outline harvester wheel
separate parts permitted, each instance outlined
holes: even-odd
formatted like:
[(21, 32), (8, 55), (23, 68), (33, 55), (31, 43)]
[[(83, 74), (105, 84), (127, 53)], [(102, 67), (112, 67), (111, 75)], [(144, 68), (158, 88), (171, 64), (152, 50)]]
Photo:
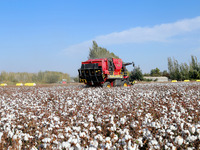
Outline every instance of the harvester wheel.
[(123, 87), (127, 87), (128, 86), (128, 82), (127, 81), (123, 81), (122, 84)]
[(111, 86), (110, 82), (105, 82), (103, 85), (103, 87), (111, 88)]

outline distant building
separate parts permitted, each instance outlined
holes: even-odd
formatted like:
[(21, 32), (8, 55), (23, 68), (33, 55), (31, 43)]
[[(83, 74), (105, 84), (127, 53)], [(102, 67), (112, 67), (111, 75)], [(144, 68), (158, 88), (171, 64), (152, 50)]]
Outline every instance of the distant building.
[(148, 76), (144, 76), (145, 79), (147, 79), (158, 82), (168, 82), (168, 78), (166, 77), (154, 77)]

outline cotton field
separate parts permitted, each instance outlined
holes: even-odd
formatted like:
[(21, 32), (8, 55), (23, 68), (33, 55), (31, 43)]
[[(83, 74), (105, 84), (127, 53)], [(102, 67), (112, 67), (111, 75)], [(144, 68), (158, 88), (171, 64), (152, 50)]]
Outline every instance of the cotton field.
[(144, 149), (186, 149), (191, 150), (196, 149), (200, 149), (200, 82), (191, 82), (189, 83), (158, 83), (136, 84), (130, 87), (96, 88), (85, 88), (81, 86), (30, 87), (0, 87), (0, 149), (28, 149), (34, 150), (41, 149), (53, 149), (57, 150), (61, 149), (87, 149), (91, 150), (100, 149), (127, 149), (131, 150)]

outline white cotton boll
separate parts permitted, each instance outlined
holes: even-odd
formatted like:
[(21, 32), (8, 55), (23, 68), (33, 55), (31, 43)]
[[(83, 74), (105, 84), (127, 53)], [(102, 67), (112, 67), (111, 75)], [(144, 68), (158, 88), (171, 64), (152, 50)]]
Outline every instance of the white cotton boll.
[(96, 128), (101, 131), (101, 129), (102, 131), (101, 126), (97, 126)]
[(120, 118), (120, 122), (121, 124), (125, 124), (126, 120), (124, 117), (122, 118)]
[(194, 127), (196, 127), (197, 130), (199, 128), (200, 130), (200, 124), (198, 124)]
[(49, 138), (46, 138), (42, 139), (42, 142), (45, 143), (50, 143), (51, 141), (51, 139)]
[(80, 132), (79, 136), (82, 137), (86, 137), (86, 133), (84, 132)]
[(181, 113), (179, 112), (176, 113), (178, 119), (179, 118), (181, 117)]
[(110, 128), (111, 130), (112, 131), (116, 131), (116, 124), (112, 124), (114, 125)]
[(80, 126), (78, 127), (72, 127), (72, 129), (78, 132), (82, 131), (81, 130), (81, 127)]
[(187, 139), (188, 141), (193, 142), (196, 140), (197, 140), (198, 137), (193, 135), (192, 136), (188, 136)]
[(0, 144), (1, 142), (1, 137), (3, 136), (3, 132), (0, 132)]
[(198, 134), (200, 134), (200, 129), (196, 129)]
[(168, 148), (169, 147), (173, 147), (173, 144), (168, 142), (167, 143)]
[(7, 118), (1, 118), (2, 123), (3, 121), (7, 121), (9, 119)]
[(110, 143), (111, 142), (111, 138), (110, 137), (106, 137), (105, 141)]
[(150, 143), (152, 145), (158, 145), (158, 144), (157, 140), (153, 139), (155, 140), (151, 140)]
[(99, 141), (103, 141), (104, 140), (101, 134), (96, 135), (94, 138), (97, 139), (99, 139)]
[(22, 143), (21, 138), (18, 142), (18, 149), (21, 149)]
[(174, 125), (170, 125), (170, 129), (173, 131), (177, 130), (177, 129)]
[(55, 125), (55, 128), (59, 128), (59, 125)]
[(151, 122), (151, 127), (156, 127), (156, 123), (155, 122)]
[(81, 146), (78, 142), (75, 146), (75, 150), (77, 149), (78, 150), (82, 149), (81, 148)]
[(184, 129), (183, 126), (184, 128), (184, 123), (180, 123), (182, 124), (180, 125), (182, 130)]
[(166, 122), (164, 118), (161, 118), (160, 121), (161, 125), (165, 125), (165, 121)]
[(187, 147), (187, 150), (193, 150), (193, 148), (191, 147)]
[(71, 131), (71, 128), (70, 127), (66, 127), (65, 130), (65, 132), (67, 132)]
[(51, 127), (49, 127), (48, 130), (51, 131), (54, 129)]
[(132, 143), (130, 139), (128, 142), (128, 149), (132, 148)]
[(125, 140), (130, 140), (132, 137), (131, 136), (126, 134), (125, 136)]
[(97, 122), (100, 123), (102, 123), (102, 119), (99, 117), (98, 119), (97, 117)]
[(25, 134), (24, 137), (24, 141), (28, 141), (29, 139), (27, 134)]
[(171, 129), (167, 129), (167, 131), (166, 132), (170, 134), (171, 133)]
[(195, 133), (195, 129), (196, 130), (194, 125), (190, 125), (192, 126), (189, 126), (189, 130), (193, 135)]
[(24, 127), (20, 125), (16, 126), (20, 129), (22, 129)]
[(185, 109), (181, 107), (181, 109), (180, 107), (181, 113), (185, 113)]
[(173, 144), (172, 149), (173, 150), (177, 150), (177, 149)]
[(64, 135), (61, 133), (59, 133), (58, 136), (58, 138), (63, 139), (64, 139)]
[(53, 117), (54, 120), (58, 122), (60, 119), (61, 118), (54, 116), (56, 117)]
[(62, 148), (66, 148), (67, 149), (71, 147), (71, 144), (68, 142), (62, 142), (62, 146), (61, 144)]
[(177, 136), (175, 139), (175, 143), (179, 144), (177, 145), (182, 145), (184, 141), (182, 137), (181, 136)]
[(110, 149), (111, 149), (111, 145), (112, 147), (111, 143), (106, 143), (105, 148)]
[(164, 146), (166, 150), (171, 149), (166, 145)]
[(13, 136), (13, 140), (16, 140), (18, 137), (16, 134)]
[[(131, 141), (129, 141), (128, 146), (128, 150), (139, 150), (139, 146), (136, 144), (135, 143), (132, 147), (131, 143), (132, 145)], [(125, 148), (125, 147), (124, 146), (124, 148)]]
[(93, 126), (92, 126), (88, 129), (91, 131), (95, 131), (97, 129)]
[(24, 126), (26, 128), (29, 126), (25, 123)]
[(57, 145), (60, 143), (56, 140), (54, 140), (53, 143)]
[(8, 137), (11, 138), (13, 137), (14, 133), (11, 131), (8, 132)]
[(94, 140), (94, 145), (97, 149), (98, 145), (98, 141), (96, 140)]
[(34, 146), (30, 149), (33, 150), (39, 150)]
[(170, 108), (173, 110), (175, 110), (175, 105), (174, 105)]
[(111, 116), (110, 119), (110, 123), (113, 124), (114, 124), (114, 116)]
[(96, 140), (93, 141), (92, 139), (90, 142), (90, 147), (94, 147), (97, 148), (98, 146), (98, 141)]
[(118, 139), (118, 137), (115, 133), (114, 136), (112, 140), (113, 141), (117, 141)]
[(94, 147), (89, 147), (88, 150), (96, 150), (96, 148)]
[(74, 143), (76, 145), (78, 143), (78, 139), (74, 138), (71, 140), (71, 143)]
[(144, 122), (143, 120), (143, 124), (145, 124), (145, 126), (148, 122), (148, 118), (145, 117)]
[(83, 124), (85, 128), (87, 128), (89, 124), (87, 123), (85, 123)]
[(93, 115), (91, 114), (89, 114), (88, 117), (89, 120), (87, 120), (93, 122), (94, 120)]
[(144, 138), (140, 137), (136, 140), (138, 142), (141, 147), (143, 147), (143, 143), (142, 139)]
[(42, 134), (40, 131), (38, 134), (38, 138), (41, 138)]

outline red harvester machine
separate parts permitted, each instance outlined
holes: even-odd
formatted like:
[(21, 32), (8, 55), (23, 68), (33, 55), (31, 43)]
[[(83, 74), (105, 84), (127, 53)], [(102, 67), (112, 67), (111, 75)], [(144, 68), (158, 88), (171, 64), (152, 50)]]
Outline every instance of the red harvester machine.
[(86, 61), (82, 62), (81, 68), (77, 71), (79, 71), (79, 82), (82, 82), (89, 86), (101, 86), (105, 87), (118, 86), (128, 86), (130, 85), (128, 73), (126, 66), (129, 65), (133, 64), (134, 67), (134, 63), (123, 63), (121, 59), (113, 58), (102, 58), (100, 59), (90, 59)]

